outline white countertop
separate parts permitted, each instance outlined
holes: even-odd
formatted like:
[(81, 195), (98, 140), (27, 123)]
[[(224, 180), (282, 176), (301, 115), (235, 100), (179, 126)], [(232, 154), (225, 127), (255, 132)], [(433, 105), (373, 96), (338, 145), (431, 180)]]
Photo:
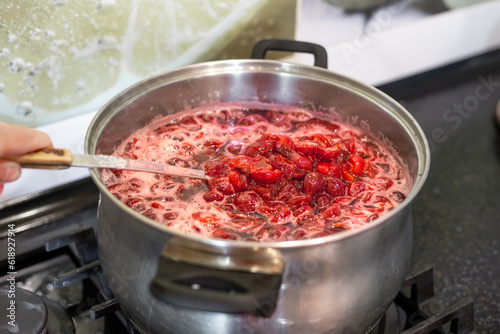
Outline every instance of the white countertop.
[[(370, 21), (366, 22), (363, 15), (359, 14), (348, 15), (320, 0), (305, 0), (302, 5), (301, 15), (297, 39), (318, 43), (326, 47), (328, 53), (329, 69), (349, 76), (373, 85), (379, 85), (397, 80), (495, 49), (500, 48), (500, 0), (489, 1), (463, 8), (431, 14), (422, 9), (425, 3), (438, 2), (434, 0), (397, 1), (393, 5), (380, 9), (374, 13)], [(284, 60), (302, 63), (310, 61), (306, 55), (295, 55)]]
[[(317, 43), (325, 46), (328, 52), (329, 69), (344, 74), (373, 85), (379, 85), (416, 74), (495, 49), (500, 48), (500, 0), (496, 0), (456, 10), (430, 15), (415, 5), (416, 1), (400, 1), (391, 6), (378, 10), (367, 23), (362, 14), (347, 14), (321, 0), (304, 0), (301, 7), (296, 39)], [(83, 168), (72, 168), (60, 171), (24, 170), (20, 180), (5, 185), (4, 191), (0, 196), (0, 203), (27, 194), (44, 190), (89, 176), (88, 170)], [(96, 111), (39, 127), (51, 136), (55, 147), (68, 148), (75, 153), (83, 153), (83, 144), (86, 130)], [(309, 55), (297, 54), (282, 60), (308, 64), (313, 63)]]

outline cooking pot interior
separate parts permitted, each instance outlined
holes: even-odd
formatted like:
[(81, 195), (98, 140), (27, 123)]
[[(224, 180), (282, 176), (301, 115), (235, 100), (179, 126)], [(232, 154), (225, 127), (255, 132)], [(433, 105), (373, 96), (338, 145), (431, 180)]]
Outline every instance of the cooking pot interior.
[(370, 130), (376, 135), (391, 143), (408, 167), (413, 180), (424, 168), (423, 156), (425, 139), (412, 117), (395, 102), (380, 92), (369, 86), (326, 70), (271, 61), (227, 61), (196, 65), (167, 73), (139, 83), (123, 92), (108, 103), (101, 111), (91, 125), (88, 137), (87, 153), (111, 154), (117, 146), (133, 132), (149, 123), (152, 119), (160, 115), (174, 114), (187, 108), (195, 108), (204, 104), (216, 102), (231, 103), (246, 101), (299, 107), (309, 110), (315, 117), (335, 121), (341, 119)]

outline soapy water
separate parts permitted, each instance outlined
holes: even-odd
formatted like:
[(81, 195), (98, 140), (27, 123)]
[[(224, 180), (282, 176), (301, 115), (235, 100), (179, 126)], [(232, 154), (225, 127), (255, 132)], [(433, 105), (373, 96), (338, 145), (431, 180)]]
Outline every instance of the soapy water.
[[(14, 2), (8, 2), (0, 8), (0, 44), (4, 46), (0, 54), (0, 81), (5, 85), (0, 95), (0, 121), (35, 126), (53, 122), (85, 112), (94, 112), (120, 91), (136, 82), (159, 72), (201, 61), (211, 60), (213, 55), (228, 42), (225, 37), (234, 38), (236, 29), (242, 29), (270, 15), (267, 7), (278, 8), (293, 7), (296, 1), (276, 0), (269, 4), (262, 0), (228, 0), (144, 1), (134, 0), (124, 3), (113, 0), (72, 1), (68, 2), (33, 0), (19, 5)], [(33, 112), (26, 114), (18, 109), (18, 105), (25, 101), (31, 101)], [(265, 31), (245, 32), (244, 37), (253, 40), (262, 39)], [(286, 38), (277, 34), (273, 38)], [(234, 58), (229, 52), (227, 58)], [(274, 28), (275, 34), (281, 30)]]

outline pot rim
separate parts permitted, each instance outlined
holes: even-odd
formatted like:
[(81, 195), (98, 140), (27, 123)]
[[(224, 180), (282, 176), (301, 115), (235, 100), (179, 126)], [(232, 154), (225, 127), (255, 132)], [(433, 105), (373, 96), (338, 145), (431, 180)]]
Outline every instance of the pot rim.
[[(281, 241), (245, 241), (216, 239), (187, 234), (159, 223), (144, 216), (128, 207), (109, 192), (100, 178), (97, 168), (90, 168), (91, 176), (94, 182), (100, 191), (100, 195), (106, 194), (114, 203), (150, 228), (178, 237), (216, 247), (248, 248), (261, 247), (283, 249), (287, 248), (308, 247), (337, 241), (354, 237), (375, 228), (399, 213), (411, 204), (425, 182), (430, 168), (430, 148), (424, 132), (413, 116), (402, 106), (388, 95), (372, 86), (355, 79), (336, 72), (318, 67), (274, 60), (258, 60), (240, 59), (238, 60), (224, 60), (207, 62), (190, 65), (160, 73), (140, 81), (124, 89), (102, 106), (92, 120), (87, 131), (85, 141), (85, 154), (95, 154), (96, 141), (92, 141), (94, 131), (103, 129), (97, 124), (109, 121), (110, 115), (103, 120), (99, 119), (109, 109), (114, 110), (113, 115), (132, 100), (163, 84), (176, 82), (193, 78), (193, 73), (200, 76), (228, 73), (261, 72), (299, 76), (304, 78), (335, 83), (359, 95), (386, 110), (390, 110), (390, 114), (406, 130), (417, 148), (418, 171), (411, 189), (406, 199), (393, 210), (371, 222), (358, 228), (327, 236), (303, 240)], [(124, 94), (137, 91), (127, 99), (123, 99)]]

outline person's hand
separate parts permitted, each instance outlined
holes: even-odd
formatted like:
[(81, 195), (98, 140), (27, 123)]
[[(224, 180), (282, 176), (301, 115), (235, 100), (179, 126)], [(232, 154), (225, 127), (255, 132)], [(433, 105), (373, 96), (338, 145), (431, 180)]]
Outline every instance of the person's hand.
[(0, 123), (0, 194), (2, 191), (5, 183), (14, 181), (20, 177), (21, 173), (21, 169), (20, 165), (14, 162), (1, 159), (6, 156), (20, 155), (47, 147), (52, 147), (52, 142), (49, 136), (45, 133), (25, 127)]

